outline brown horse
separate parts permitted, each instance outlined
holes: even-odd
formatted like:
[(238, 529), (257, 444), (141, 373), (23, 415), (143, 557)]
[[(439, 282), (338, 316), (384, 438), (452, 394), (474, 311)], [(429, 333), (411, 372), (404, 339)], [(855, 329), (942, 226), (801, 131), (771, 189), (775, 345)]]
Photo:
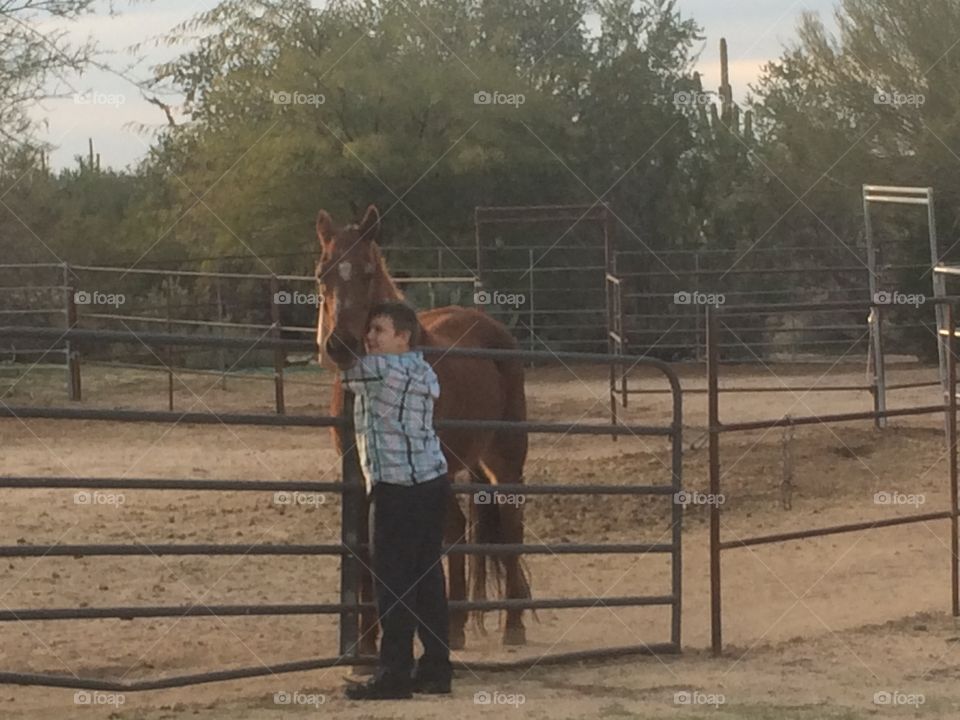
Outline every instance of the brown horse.
[[(316, 225), (321, 254), (316, 271), (322, 306), (319, 313), (317, 339), (322, 363), (343, 368), (363, 352), (363, 339), (368, 312), (378, 302), (403, 299), (403, 295), (391, 278), (379, 249), (381, 216), (372, 204), (360, 221), (336, 228), (328, 212), (320, 210)], [(465, 419), (522, 421), (526, 419), (523, 364), (518, 360), (493, 360), (428, 355), (442, 389), (435, 407), (435, 419)], [(494, 484), (520, 484), (528, 446), (526, 431), (440, 430), (439, 435), (452, 477), (464, 470), (474, 482)], [(420, 312), (421, 346), (514, 349), (518, 346), (508, 329), (481, 311), (453, 306)], [(523, 543), (522, 504), (479, 504), (470, 498), (470, 527), (455, 497), (448, 509), (444, 532), (447, 544), (454, 545), (468, 538), (475, 543)], [(506, 581), (506, 598), (530, 598), (529, 583), (518, 556), (472, 556), (471, 560), (473, 598), (485, 598), (489, 563), (498, 588)], [(448, 595), (451, 600), (467, 599), (465, 556), (450, 554), (448, 558)], [(507, 610), (502, 643), (510, 646), (525, 643), (522, 610)], [(361, 654), (376, 654), (376, 616), (366, 612), (361, 615)], [(467, 613), (459, 611), (450, 614), (450, 643), (452, 650), (464, 647)], [(338, 379), (333, 390), (332, 415), (339, 415), (343, 405), (343, 390)], [(362, 574), (361, 599), (372, 601), (372, 577), (366, 572)], [(341, 454), (348, 440), (334, 429), (335, 442)], [(482, 630), (482, 612), (475, 616)]]

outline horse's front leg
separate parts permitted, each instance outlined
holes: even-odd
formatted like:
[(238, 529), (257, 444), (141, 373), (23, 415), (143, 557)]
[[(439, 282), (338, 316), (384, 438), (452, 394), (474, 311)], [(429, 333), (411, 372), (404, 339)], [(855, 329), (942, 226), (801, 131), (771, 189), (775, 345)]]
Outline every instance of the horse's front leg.
[[(448, 554), (448, 601), (461, 601), (467, 599), (466, 572), (466, 556), (461, 554)], [(464, 542), (466, 530), (466, 519), (455, 494), (451, 494), (444, 525), (444, 534), (446, 542), (450, 548)], [(449, 613), (449, 646), (451, 650), (459, 650), (465, 648), (465, 629), (468, 613), (460, 609), (455, 610), (451, 609)]]
[(374, 606), (360, 611), (360, 626), (359, 651), (360, 655), (376, 656), (378, 652), (377, 644), (379, 627), (376, 608), (371, 554), (372, 540), (370, 536), (369, 505), (368, 500), (364, 505), (363, 512), (359, 513), (359, 536), (367, 541), (367, 549), (360, 552), (360, 602), (366, 604), (371, 604)]

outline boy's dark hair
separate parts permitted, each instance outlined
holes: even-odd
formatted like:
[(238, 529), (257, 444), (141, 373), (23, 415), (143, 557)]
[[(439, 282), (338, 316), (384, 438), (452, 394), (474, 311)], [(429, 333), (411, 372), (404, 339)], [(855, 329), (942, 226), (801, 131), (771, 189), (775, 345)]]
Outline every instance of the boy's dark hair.
[(386, 316), (392, 320), (394, 328), (397, 332), (406, 331), (410, 333), (410, 348), (417, 346), (420, 340), (420, 326), (415, 310), (406, 303), (397, 301), (378, 303), (371, 310), (368, 317), (368, 324), (376, 317)]

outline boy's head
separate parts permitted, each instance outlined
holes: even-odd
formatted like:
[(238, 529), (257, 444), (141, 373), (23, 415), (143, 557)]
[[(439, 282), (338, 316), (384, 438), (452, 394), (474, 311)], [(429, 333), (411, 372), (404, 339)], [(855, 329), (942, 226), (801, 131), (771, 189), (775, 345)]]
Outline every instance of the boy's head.
[(400, 302), (387, 302), (376, 305), (372, 308), (368, 318), (365, 340), (367, 352), (371, 354), (395, 354), (407, 352), (419, 342), (419, 323), (415, 311), (407, 304)]

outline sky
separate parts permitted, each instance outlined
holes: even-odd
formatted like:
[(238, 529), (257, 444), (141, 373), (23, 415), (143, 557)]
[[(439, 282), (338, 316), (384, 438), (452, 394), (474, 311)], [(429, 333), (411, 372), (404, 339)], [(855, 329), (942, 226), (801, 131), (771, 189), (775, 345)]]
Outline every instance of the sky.
[[(74, 156), (87, 153), (88, 139), (92, 138), (103, 165), (119, 169), (132, 165), (146, 154), (152, 136), (133, 126), (140, 124), (158, 128), (166, 121), (160, 109), (146, 101), (136, 87), (119, 76), (94, 70), (82, 76), (68, 75), (58, 89), (68, 97), (45, 100), (30, 113), (45, 124), (41, 137), (56, 146), (49, 159), (54, 169), (74, 165)], [(831, 28), (834, 0), (678, 0), (679, 12), (698, 21), (705, 35), (697, 67), (703, 77), (705, 88), (716, 89), (719, 85), (719, 39), (724, 36), (728, 41), (731, 79), (736, 100), (744, 100), (749, 84), (757, 81), (763, 64), (780, 56), (783, 46), (793, 40), (797, 23), (803, 11), (818, 12)], [(127, 50), (132, 45), (155, 38), (201, 11), (214, 7), (219, 0), (157, 0), (130, 5), (117, 1), (118, 16), (110, 17), (104, 12), (64, 26), (77, 43), (89, 37), (110, 54), (107, 61), (114, 67), (126, 66), (138, 58)], [(180, 50), (149, 46), (132, 76), (146, 78), (152, 65), (174, 58)], [(55, 26), (50, 22), (38, 29), (48, 31)]]

